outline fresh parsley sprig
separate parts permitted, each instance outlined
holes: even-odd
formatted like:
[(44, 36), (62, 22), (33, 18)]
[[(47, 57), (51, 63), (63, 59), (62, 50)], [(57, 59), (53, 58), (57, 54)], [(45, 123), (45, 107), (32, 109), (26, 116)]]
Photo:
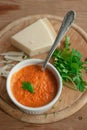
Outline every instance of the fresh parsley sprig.
[(82, 74), (82, 70), (86, 70), (87, 73), (87, 59), (84, 61), (82, 61), (82, 54), (78, 51), (74, 49), (70, 49), (70, 38), (67, 36), (66, 35), (65, 42), (65, 47), (61, 49), (59, 48), (55, 50), (52, 56), (53, 60), (53, 64), (55, 67), (59, 72), (62, 78), (64, 85), (65, 83), (69, 88), (69, 84), (66, 83), (72, 82), (70, 83), (72, 83), (72, 87), (70, 84), (70, 87), (76, 90), (80, 90), (78, 91), (84, 92), (86, 88), (87, 82), (83, 80)]
[(34, 93), (34, 89), (33, 85), (29, 82), (24, 81), (23, 83), (22, 81), (22, 87), (24, 90), (28, 90), (29, 92)]

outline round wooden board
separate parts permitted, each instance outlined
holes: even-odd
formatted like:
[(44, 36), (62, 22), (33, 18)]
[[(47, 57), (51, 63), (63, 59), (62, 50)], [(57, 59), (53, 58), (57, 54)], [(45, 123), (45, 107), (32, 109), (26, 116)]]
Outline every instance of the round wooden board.
[[(75, 91), (64, 86), (63, 89), (62, 93), (59, 100), (58, 101), (53, 108), (46, 113), (38, 115), (33, 115), (27, 114), (23, 112), (14, 105), (9, 98), (6, 91), (6, 79), (0, 77), (0, 108), (13, 117), (21, 121), (37, 124), (49, 123), (61, 120), (73, 114), (86, 104), (87, 100), (87, 91), (83, 92), (85, 93), (78, 92), (80, 91)], [(10, 38), (10, 37), (27, 26), (31, 24), (40, 18), (42, 18), (46, 17), (49, 19), (53, 26), (56, 32), (58, 32), (58, 30), (61, 24), (62, 19), (61, 18), (57, 16), (43, 15), (34, 15), (36, 16), (31, 16), (25, 17), (15, 21), (4, 28), (0, 33), (0, 53), (14, 50), (17, 51), (19, 50), (15, 48), (11, 45)], [(85, 58), (87, 57), (87, 35), (81, 28), (74, 24), (73, 24), (69, 31), (67, 33), (71, 40), (71, 47), (76, 49), (80, 51), (82, 54), (84, 59)], [(40, 58), (44, 59), (46, 57), (47, 53), (46, 53), (39, 56), (35, 56), (35, 58)], [(83, 76), (85, 80), (87, 75), (87, 74), (84, 73)], [(63, 38), (62, 43), (64, 40)]]

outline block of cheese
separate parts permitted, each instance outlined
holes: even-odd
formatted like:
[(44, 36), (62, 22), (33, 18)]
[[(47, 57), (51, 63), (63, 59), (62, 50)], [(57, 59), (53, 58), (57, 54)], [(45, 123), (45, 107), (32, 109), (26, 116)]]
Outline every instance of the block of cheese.
[(47, 52), (48, 50), (49, 52), (49, 50), (54, 42), (54, 41), (56, 37), (56, 33), (53, 27), (50, 22), (47, 18), (42, 18), (44, 19), (40, 19), (35, 22), (32, 24), (28, 26), (22, 30), (11, 37), (11, 41), (13, 45), (26, 53), (30, 56), (32, 56)]

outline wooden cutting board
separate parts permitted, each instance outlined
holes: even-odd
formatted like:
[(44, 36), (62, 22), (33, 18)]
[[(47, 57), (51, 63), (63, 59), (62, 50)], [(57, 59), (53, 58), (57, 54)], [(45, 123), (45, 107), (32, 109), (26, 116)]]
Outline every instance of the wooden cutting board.
[[(63, 90), (61, 95), (59, 99), (53, 108), (47, 112), (43, 114), (37, 115), (33, 115), (27, 114), (23, 112), (14, 105), (9, 98), (7, 93), (6, 90), (6, 79), (1, 77), (0, 78), (0, 108), (10, 115), (11, 116), (21, 121), (37, 124), (49, 123), (61, 120), (75, 113), (76, 112), (86, 104), (87, 100), (87, 91), (86, 91), (83, 93), (71, 89), (64, 86), (63, 85)], [(27, 26), (31, 24), (40, 18), (42, 18), (46, 17), (49, 19), (57, 33), (61, 24), (62, 19), (61, 18), (57, 16), (43, 15), (34, 15), (36, 16), (31, 16), (25, 17), (15, 21), (4, 28), (0, 33), (0, 53), (14, 50), (17, 51), (19, 50), (15, 48), (11, 45), (10, 38), (10, 37)], [(67, 33), (71, 40), (71, 47), (76, 49), (80, 51), (82, 54), (84, 59), (85, 58), (87, 57), (87, 35), (81, 28), (74, 24), (73, 24), (69, 31)], [(40, 58), (43, 59), (46, 57), (47, 53), (40, 55), (34, 57), (36, 58)], [(85, 73), (84, 72), (83, 76), (86, 81), (87, 81), (86, 76), (87, 78), (87, 74)], [(63, 38), (62, 43), (64, 40)]]

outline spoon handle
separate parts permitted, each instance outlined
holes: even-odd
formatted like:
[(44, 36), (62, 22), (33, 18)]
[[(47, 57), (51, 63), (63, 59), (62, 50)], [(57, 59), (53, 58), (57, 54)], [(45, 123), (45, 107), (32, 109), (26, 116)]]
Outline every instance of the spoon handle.
[(53, 45), (52, 46), (48, 54), (48, 55), (45, 60), (42, 66), (42, 70), (44, 70), (46, 67), (47, 63), (50, 59), (54, 50), (55, 50), (58, 45), (65, 34), (73, 22), (75, 18), (76, 14), (74, 11), (69, 11), (65, 16), (64, 18), (61, 26), (58, 33)]

